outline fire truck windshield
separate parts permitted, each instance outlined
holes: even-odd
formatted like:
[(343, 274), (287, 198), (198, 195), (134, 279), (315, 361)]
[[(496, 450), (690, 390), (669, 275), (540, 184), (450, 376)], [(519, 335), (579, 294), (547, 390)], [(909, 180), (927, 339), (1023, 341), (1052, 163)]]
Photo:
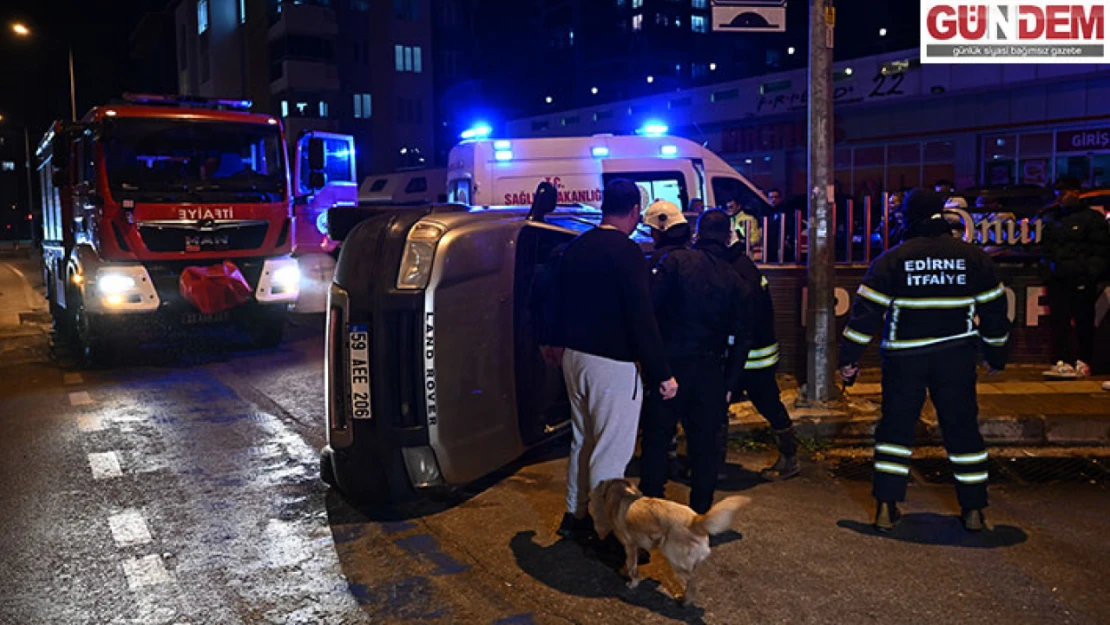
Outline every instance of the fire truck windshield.
[(105, 121), (101, 135), (109, 184), (113, 198), (153, 202), (187, 201), (192, 202), (282, 202), (286, 192), (286, 182), (283, 145), (277, 126), (232, 122), (138, 118), (117, 118)]

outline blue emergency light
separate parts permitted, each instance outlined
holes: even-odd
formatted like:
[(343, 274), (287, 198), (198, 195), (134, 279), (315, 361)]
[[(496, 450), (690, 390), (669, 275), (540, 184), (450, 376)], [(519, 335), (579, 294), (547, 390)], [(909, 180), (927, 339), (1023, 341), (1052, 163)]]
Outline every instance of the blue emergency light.
[(488, 137), (492, 133), (492, 129), (488, 124), (480, 123), (462, 132), (460, 138), (464, 140), (479, 139)]
[(663, 145), (660, 150), (662, 156), (669, 157), (677, 156), (678, 152), (678, 147), (675, 145)]
[(606, 158), (609, 156), (610, 152), (609, 148), (605, 146), (596, 146), (591, 149), (591, 153), (593, 157), (598, 158)]
[(667, 125), (658, 121), (649, 121), (642, 126), (637, 133), (644, 135), (663, 135), (667, 133), (669, 129)]

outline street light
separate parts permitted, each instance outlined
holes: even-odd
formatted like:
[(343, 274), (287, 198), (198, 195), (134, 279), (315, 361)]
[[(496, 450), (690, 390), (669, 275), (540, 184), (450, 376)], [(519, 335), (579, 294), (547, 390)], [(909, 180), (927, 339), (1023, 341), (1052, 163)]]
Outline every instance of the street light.
[(796, 51), (795, 47), (791, 46), (792, 47), (788, 47), (787, 51), (788, 55), (794, 55)]
[[(71, 121), (76, 122), (75, 86), (74, 71), (74, 64), (72, 46), (68, 42), (64, 42), (50, 37), (42, 36), (42, 37), (66, 46), (68, 51), (69, 75), (70, 100), (71, 106)], [(21, 22), (16, 22), (11, 25), (11, 30), (16, 36), (24, 38), (30, 38), (33, 34), (30, 28)]]
[(880, 28), (879, 32), (879, 36), (881, 37), (885, 37), (888, 33), (887, 29), (885, 28)]
[(650, 75), (646, 78), (647, 83), (651, 84), (652, 83), (654, 82), (654, 77)]

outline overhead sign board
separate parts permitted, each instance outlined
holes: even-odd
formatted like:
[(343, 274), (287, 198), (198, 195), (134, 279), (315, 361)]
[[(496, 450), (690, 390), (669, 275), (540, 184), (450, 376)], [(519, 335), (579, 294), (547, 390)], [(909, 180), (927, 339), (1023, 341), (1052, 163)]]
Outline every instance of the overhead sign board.
[(786, 0), (713, 0), (712, 5), (712, 30), (719, 32), (786, 32)]

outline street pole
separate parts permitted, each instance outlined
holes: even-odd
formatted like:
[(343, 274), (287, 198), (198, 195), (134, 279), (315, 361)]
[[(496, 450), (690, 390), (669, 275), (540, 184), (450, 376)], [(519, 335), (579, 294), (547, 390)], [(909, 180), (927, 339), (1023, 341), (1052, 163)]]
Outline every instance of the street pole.
[(833, 104), (832, 79), (833, 33), (836, 13), (831, 0), (811, 0), (809, 37), (810, 43), (808, 113), (809, 129), (809, 233), (807, 319), (807, 363), (806, 402), (815, 406), (830, 402), (836, 398), (835, 373), (835, 295), (834, 290), (835, 234), (832, 230), (835, 196), (831, 169), (833, 154)]
[(34, 216), (35, 212), (33, 204), (32, 167), (32, 156), (30, 148), (29, 132), (28, 128), (25, 124), (23, 130), (25, 149), (25, 164), (27, 183), (28, 214), (31, 216), (31, 235), (32, 245), (37, 244), (38, 240)]
[(71, 112), (71, 121), (76, 122), (75, 86), (74, 69), (74, 62), (73, 58), (72, 45), (68, 45), (69, 69), (69, 80), (70, 90)]

